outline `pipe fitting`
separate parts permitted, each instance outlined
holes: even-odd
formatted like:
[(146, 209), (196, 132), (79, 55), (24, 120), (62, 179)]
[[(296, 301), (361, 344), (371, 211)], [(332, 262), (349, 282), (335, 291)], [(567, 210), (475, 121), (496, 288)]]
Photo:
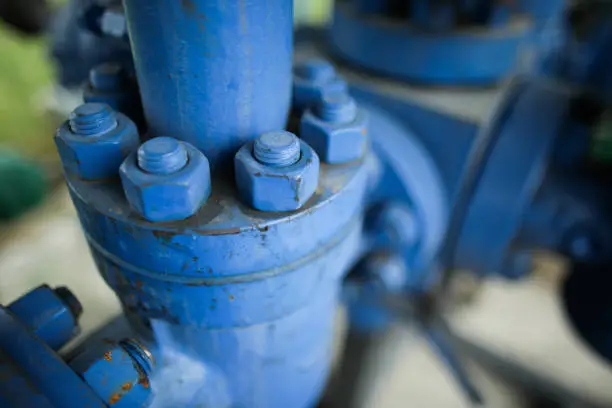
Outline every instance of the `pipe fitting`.
[(127, 156), (139, 146), (139, 136), (135, 124), (126, 116), (115, 111), (106, 104), (96, 103), (85, 103), (74, 110), (67, 121), (62, 124), (55, 134), (55, 142), (64, 167), (66, 171), (86, 180), (99, 180), (116, 176), (120, 165)]
[(205, 203), (210, 195), (211, 187), (210, 168), (208, 160), (204, 154), (190, 144), (168, 137), (158, 137), (145, 142), (140, 148), (125, 159), (119, 171), (124, 191), (127, 199), (133, 209), (146, 219), (152, 222), (162, 222), (183, 220), (195, 214)]
[(292, 211), (301, 208), (313, 195), (318, 185), (319, 169), (319, 158), (312, 148), (289, 132), (280, 131), (262, 134), (255, 141), (245, 144), (236, 154), (234, 162), (235, 168), (235, 176), (240, 196), (245, 203), (260, 211)]
[(325, 95), (319, 103), (312, 109), (307, 110), (302, 117), (300, 125), (300, 135), (306, 142), (312, 146), (325, 163), (334, 164), (346, 163), (363, 157), (367, 151), (368, 141), (368, 120), (365, 111), (357, 108), (354, 100), (345, 92), (334, 92)]

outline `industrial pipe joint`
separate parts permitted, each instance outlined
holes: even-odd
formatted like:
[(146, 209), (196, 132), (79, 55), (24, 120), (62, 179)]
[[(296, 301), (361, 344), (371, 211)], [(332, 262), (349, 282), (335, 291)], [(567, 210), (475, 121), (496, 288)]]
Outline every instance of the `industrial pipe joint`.
[(209, 197), (211, 189), (210, 171), (208, 159), (199, 150), (187, 143), (168, 137), (159, 137), (150, 140), (141, 145), (136, 152), (127, 157), (121, 166), (119, 171), (124, 191), (130, 206), (147, 220), (154, 222), (161, 222), (182, 220), (195, 214)]

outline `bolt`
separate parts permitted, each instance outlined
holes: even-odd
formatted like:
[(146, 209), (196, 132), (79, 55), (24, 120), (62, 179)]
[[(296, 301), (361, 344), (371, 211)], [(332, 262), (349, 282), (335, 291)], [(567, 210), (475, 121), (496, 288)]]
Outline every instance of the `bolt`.
[(286, 167), (296, 163), (300, 158), (300, 142), (295, 134), (285, 131), (278, 131), (265, 133), (261, 135), (255, 140), (253, 150), (253, 155), (260, 163), (274, 167)]
[(61, 286), (54, 289), (55, 293), (70, 310), (75, 320), (76, 320), (82, 315), (83, 311), (83, 306), (73, 293), (65, 286)]
[(334, 123), (349, 123), (355, 119), (357, 112), (355, 101), (345, 92), (335, 92), (331, 93), (325, 94), (315, 109), (315, 114), (321, 119), (327, 122)]
[(151, 174), (164, 175), (172, 174), (180, 170), (186, 166), (188, 161), (188, 155), (183, 143), (173, 138), (167, 137), (157, 137), (146, 142), (139, 147), (137, 154), (138, 165), (141, 169)]
[(110, 106), (100, 103), (86, 103), (79, 106), (70, 114), (69, 125), (72, 132), (80, 136), (93, 137), (101, 136), (117, 127), (116, 113)]
[(123, 67), (117, 63), (105, 63), (100, 65), (99, 65), (90, 70), (89, 76), (89, 80), (92, 86), (96, 89), (104, 91), (120, 90), (124, 87), (127, 75)]
[(330, 80), (336, 76), (334, 67), (328, 61), (317, 59), (313, 59), (300, 64), (295, 67), (295, 74), (299, 77), (306, 80), (314, 82), (325, 82)]
[(143, 345), (135, 339), (128, 338), (120, 341), (119, 344), (130, 356), (139, 366), (145, 375), (150, 375), (155, 365), (155, 360), (151, 352)]

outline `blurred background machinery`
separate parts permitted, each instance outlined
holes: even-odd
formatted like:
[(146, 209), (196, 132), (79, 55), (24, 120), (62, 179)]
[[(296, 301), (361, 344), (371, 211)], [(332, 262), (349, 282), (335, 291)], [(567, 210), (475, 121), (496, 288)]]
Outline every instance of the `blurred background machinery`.
[[(608, 180), (610, 140), (609, 87), (610, 8), (607, 2), (388, 1), (337, 1), (328, 30), (304, 27), (294, 34), (292, 1), (252, 2), (126, 0), (119, 3), (71, 2), (60, 14), (52, 53), (60, 65), (59, 80), (66, 88), (85, 82), (82, 104), (73, 108), (54, 136), (70, 195), (98, 272), (119, 298), (121, 314), (105, 309), (110, 322), (98, 321), (77, 346), (61, 349), (75, 334), (82, 307), (68, 289), (42, 286), (1, 308), (0, 398), (5, 406), (109, 406), (310, 407), (320, 402), (326, 406), (378, 406), (381, 371), (389, 367), (389, 335), (398, 322), (431, 348), (469, 405), (492, 404), (482, 383), (465, 364), (466, 357), (489, 361), (509, 383), (518, 382), (533, 397), (555, 403), (598, 406), (607, 396), (582, 393), (512, 364), (466, 337), (452, 313), (457, 306), (456, 286), (466, 270), (476, 279), (528, 279), (534, 268), (534, 253), (544, 250), (563, 256), (572, 270), (561, 294), (570, 321), (587, 343), (604, 358), (610, 359), (610, 303), (604, 291), (611, 250)], [(338, 329), (344, 308), (348, 327), (345, 340)], [(341, 350), (336, 370), (332, 365), (334, 350)]]

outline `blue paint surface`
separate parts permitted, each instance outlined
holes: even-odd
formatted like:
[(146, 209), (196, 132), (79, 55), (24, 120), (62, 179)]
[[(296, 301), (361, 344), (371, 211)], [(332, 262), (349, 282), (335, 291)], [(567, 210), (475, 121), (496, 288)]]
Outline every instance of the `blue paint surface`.
[(220, 166), (230, 166), (231, 158), (241, 145), (262, 133), (283, 129), (291, 104), (292, 62), (292, 1), (286, 0), (255, 1), (189, 0), (154, 2), (147, 0), (126, 0), (124, 4), (145, 115), (152, 136), (171, 136), (187, 141), (203, 151), (210, 161), (213, 170)]
[(70, 408), (102, 408), (107, 407), (78, 375), (67, 366), (62, 359), (49, 348), (43, 341), (36, 337), (5, 308), (0, 307), (0, 356), (9, 356), (10, 361), (0, 360), (0, 370), (8, 370), (12, 376), (0, 382), (1, 402), (3, 397), (12, 402), (16, 397), (10, 388), (11, 384), (22, 387), (28, 387), (29, 392), (19, 396), (16, 405), (8, 405), (8, 408), (30, 406), (39, 406), (29, 404), (46, 403), (45, 399), (55, 407)]
[[(116, 181), (87, 183), (75, 177), (69, 177), (69, 186), (95, 260), (104, 278), (117, 293), (127, 314), (142, 320), (154, 319), (166, 322), (172, 338), (179, 339), (184, 348), (220, 371), (230, 384), (234, 403), (245, 406), (309, 407), (318, 399), (329, 371), (333, 316), (338, 303), (341, 278), (359, 255), (361, 240), (361, 211), (367, 177), (366, 168), (359, 161), (343, 166), (322, 166), (317, 192), (300, 211), (284, 213), (254, 211), (241, 203), (232, 185), (213, 178), (211, 198), (194, 216), (184, 221), (167, 223), (149, 223), (131, 210)], [(285, 392), (277, 388), (277, 378), (284, 378)]]
[(340, 57), (361, 68), (400, 79), (430, 84), (454, 85), (486, 84), (493, 83), (510, 74), (516, 64), (519, 47), (527, 44), (534, 33), (534, 22), (527, 17), (516, 17), (509, 23), (501, 27), (469, 27), (439, 32), (425, 32), (411, 25), (408, 20), (370, 17), (372, 16), (358, 14), (352, 4), (345, 2), (337, 2), (331, 32), (331, 40), (334, 50)]

